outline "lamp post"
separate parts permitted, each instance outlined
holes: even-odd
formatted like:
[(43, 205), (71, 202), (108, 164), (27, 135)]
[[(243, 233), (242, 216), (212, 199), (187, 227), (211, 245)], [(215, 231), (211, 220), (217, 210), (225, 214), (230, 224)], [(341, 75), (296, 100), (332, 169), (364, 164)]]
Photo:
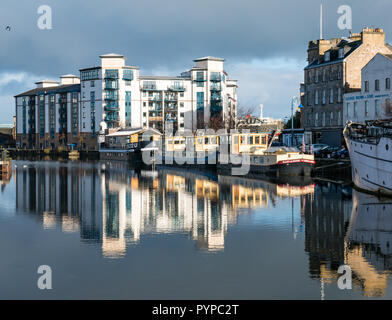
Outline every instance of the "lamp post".
[(291, 146), (295, 145), (294, 144), (294, 125), (293, 120), (294, 122), (294, 116), (293, 112), (294, 108), (294, 103), (297, 107), (299, 103), (299, 100), (297, 96), (293, 96), (291, 100)]

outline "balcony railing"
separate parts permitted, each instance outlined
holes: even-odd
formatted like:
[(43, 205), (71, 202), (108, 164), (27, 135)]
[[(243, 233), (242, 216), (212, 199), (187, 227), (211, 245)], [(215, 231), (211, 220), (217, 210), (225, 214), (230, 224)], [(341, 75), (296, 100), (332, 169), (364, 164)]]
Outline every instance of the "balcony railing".
[(107, 114), (105, 118), (105, 121), (111, 122), (115, 122), (119, 121), (119, 116), (118, 112), (112, 112), (114, 113)]
[(107, 92), (105, 95), (105, 100), (118, 100), (118, 96), (117, 92)]
[(116, 70), (106, 70), (105, 73), (105, 79), (118, 79), (118, 71)]
[(211, 97), (211, 101), (221, 101), (221, 99), (222, 99), (220, 94), (212, 94)]
[(157, 90), (156, 85), (154, 84), (143, 84), (141, 88), (143, 89), (141, 90)]
[(213, 91), (221, 91), (221, 84), (219, 83), (212, 83), (210, 87), (210, 90)]
[(172, 86), (168, 86), (168, 91), (176, 91), (181, 92), (185, 91), (185, 87), (182, 85), (170, 85)]
[(120, 108), (119, 107), (117, 102), (109, 102), (111, 103), (107, 103), (105, 107), (105, 110), (110, 111), (116, 111)]
[(214, 81), (218, 82), (221, 81), (221, 75), (219, 74), (211, 74), (210, 79), (210, 81)]
[(178, 101), (178, 97), (175, 95), (166, 95), (165, 97), (165, 101), (170, 101), (168, 102), (172, 101), (174, 102)]
[(105, 81), (105, 90), (117, 90), (118, 88), (118, 82), (116, 81)]

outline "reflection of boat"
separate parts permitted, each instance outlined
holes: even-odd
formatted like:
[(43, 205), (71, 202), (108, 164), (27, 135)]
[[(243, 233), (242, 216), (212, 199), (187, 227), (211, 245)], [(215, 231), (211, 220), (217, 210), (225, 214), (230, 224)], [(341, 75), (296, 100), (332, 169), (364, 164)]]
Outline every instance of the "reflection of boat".
[(352, 175), (354, 184), (359, 188), (368, 191), (392, 195), (392, 119), (388, 120), (380, 120), (368, 121), (365, 123), (348, 123), (344, 131), (344, 135), (349, 152), (352, 166)]
[(384, 296), (387, 285), (387, 274), (390, 273), (392, 258), (392, 201), (387, 199), (381, 199), (353, 190), (353, 207), (350, 222), (346, 236), (346, 240), (349, 244), (346, 252), (347, 262), (356, 276), (361, 282), (366, 296)]

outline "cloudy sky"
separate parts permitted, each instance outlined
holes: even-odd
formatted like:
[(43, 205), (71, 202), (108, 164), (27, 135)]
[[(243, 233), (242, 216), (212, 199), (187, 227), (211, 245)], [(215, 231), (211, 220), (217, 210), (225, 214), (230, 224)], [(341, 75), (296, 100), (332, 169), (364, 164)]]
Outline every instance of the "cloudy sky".
[[(100, 54), (115, 52), (127, 56), (127, 64), (139, 66), (143, 75), (156, 74), (176, 75), (193, 66), (193, 59), (208, 55), (226, 58), (225, 67), (230, 77), (239, 81), (238, 97), (240, 106), (254, 107), (264, 103), (264, 116), (285, 118), (290, 112), (290, 98), (299, 93), (299, 85), (303, 78), (303, 68), (306, 64), (307, 41), (319, 38), (319, 14), (320, 0), (200, 0), (196, 1), (182, 0), (145, 0), (141, 1), (125, 0), (17, 0), (0, 0), (0, 123), (11, 123), (14, 112), (14, 95), (34, 87), (34, 82), (45, 78), (56, 79), (62, 74), (70, 73), (78, 74), (79, 68), (98, 65)], [(386, 12), (392, 12), (392, 0), (323, 0), (324, 10), (324, 38), (347, 36), (349, 31), (337, 28), (338, 15), (337, 10), (340, 5), (350, 5), (353, 13), (353, 32), (359, 32), (363, 26), (383, 27), (387, 34), (387, 41), (391, 43), (392, 21)], [(52, 10), (52, 30), (40, 30), (37, 25), (38, 16), (37, 10), (40, 5), (49, 5)]]

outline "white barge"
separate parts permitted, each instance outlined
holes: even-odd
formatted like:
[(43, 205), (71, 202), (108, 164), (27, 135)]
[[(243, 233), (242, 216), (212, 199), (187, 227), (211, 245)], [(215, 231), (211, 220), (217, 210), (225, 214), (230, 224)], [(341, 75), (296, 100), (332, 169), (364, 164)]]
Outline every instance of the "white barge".
[(344, 135), (350, 156), (352, 168), (352, 180), (356, 187), (365, 191), (392, 196), (392, 118), (385, 120), (378, 120), (368, 121), (364, 123), (348, 123), (344, 131)]

